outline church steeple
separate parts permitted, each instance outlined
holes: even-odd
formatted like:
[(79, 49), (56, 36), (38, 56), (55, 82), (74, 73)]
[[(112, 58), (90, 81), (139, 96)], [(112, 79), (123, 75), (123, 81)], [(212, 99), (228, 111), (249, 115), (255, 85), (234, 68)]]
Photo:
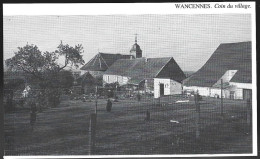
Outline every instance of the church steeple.
[(142, 50), (141, 50), (139, 45), (137, 43), (137, 35), (139, 34), (135, 34), (135, 43), (132, 47), (130, 51), (130, 55), (132, 55), (136, 58), (141, 58), (142, 56)]

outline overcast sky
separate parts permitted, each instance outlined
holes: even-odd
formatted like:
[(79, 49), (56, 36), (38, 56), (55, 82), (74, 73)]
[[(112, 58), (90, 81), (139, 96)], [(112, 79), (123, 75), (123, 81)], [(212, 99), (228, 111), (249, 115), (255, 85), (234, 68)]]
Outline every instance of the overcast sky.
[(229, 14), (199, 15), (131, 15), (85, 16), (3, 16), (4, 52), (4, 60), (13, 56), (18, 47), (25, 46), (27, 42), (30, 44), (36, 44), (41, 51), (54, 51), (62, 39), (64, 44), (68, 44), (73, 46), (76, 44), (82, 44), (84, 48), (83, 57), (86, 63), (98, 52), (129, 54), (130, 48), (134, 44), (135, 34), (138, 33), (138, 43), (143, 51), (143, 56), (150, 58), (157, 57), (173, 57), (179, 65), (185, 71), (196, 71), (204, 64), (216, 49), (220, 43), (228, 43), (246, 41), (251, 41), (251, 19), (250, 14)]

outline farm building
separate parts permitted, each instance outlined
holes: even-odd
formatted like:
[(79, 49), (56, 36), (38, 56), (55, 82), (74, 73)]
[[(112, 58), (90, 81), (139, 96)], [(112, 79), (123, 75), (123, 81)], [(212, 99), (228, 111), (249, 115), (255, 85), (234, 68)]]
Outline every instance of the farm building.
[(222, 86), (223, 90), (222, 94), (224, 98), (239, 99), (246, 99), (251, 96), (252, 90), (252, 70), (251, 47), (251, 42), (240, 42), (238, 43), (230, 43), (220, 44), (219, 46), (206, 63), (195, 73), (184, 81), (184, 90), (189, 90), (198, 91), (200, 95), (204, 96), (217, 97), (221, 97), (221, 78), (223, 82)]
[(97, 85), (101, 85), (97, 82), (99, 81), (93, 77), (89, 72), (87, 72), (85, 73), (78, 78), (77, 78), (76, 82), (77, 80), (77, 84), (81, 86), (80, 88), (81, 88), (82, 93), (87, 94), (96, 92), (95, 91), (96, 84)]
[(104, 73), (103, 78), (104, 83), (113, 83), (118, 82), (120, 86), (129, 84), (139, 86), (143, 83), (145, 91), (150, 91), (146, 88), (154, 88), (154, 94), (156, 99), (161, 95), (180, 94), (182, 91), (181, 83), (185, 76), (181, 69), (172, 57), (166, 57), (164, 58), (142, 58), (132, 59), (126, 60), (128, 59), (122, 59), (118, 60)]
[(137, 43), (137, 40), (135, 40), (135, 43), (130, 51), (130, 54), (136, 53), (136, 58), (130, 59), (120, 59), (115, 62), (104, 72), (103, 79), (103, 84), (108, 83), (113, 83), (118, 82), (119, 86), (128, 85), (133, 85), (142, 88), (146, 91), (154, 92), (154, 97), (157, 98), (162, 95), (181, 94), (182, 90), (181, 83), (185, 76), (183, 72), (176, 62), (172, 57), (158, 58), (146, 58), (142, 57), (142, 51)]
[(91, 60), (82, 67), (80, 68), (81, 72), (81, 76), (82, 75), (87, 72), (89, 72), (93, 77), (98, 78), (102, 78), (103, 74), (113, 63), (119, 59), (129, 59), (134, 57), (131, 55), (115, 54), (103, 53), (99, 52), (98, 54), (94, 56)]

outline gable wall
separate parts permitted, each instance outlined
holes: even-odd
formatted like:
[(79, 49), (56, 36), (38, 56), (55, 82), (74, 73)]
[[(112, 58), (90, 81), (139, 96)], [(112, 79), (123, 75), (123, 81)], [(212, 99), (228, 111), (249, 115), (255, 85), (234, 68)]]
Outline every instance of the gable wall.
[(185, 75), (181, 69), (178, 65), (172, 58), (162, 69), (159, 73), (158, 72), (157, 78), (166, 78), (173, 79), (178, 81), (179, 78), (181, 82), (184, 78), (185, 80)]

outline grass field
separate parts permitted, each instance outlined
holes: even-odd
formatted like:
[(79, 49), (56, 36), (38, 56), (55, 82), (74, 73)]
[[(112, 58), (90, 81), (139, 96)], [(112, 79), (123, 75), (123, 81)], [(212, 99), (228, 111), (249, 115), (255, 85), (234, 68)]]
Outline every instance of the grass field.
[[(196, 127), (195, 120), (195, 109), (194, 100), (192, 99), (187, 103), (175, 103), (176, 98), (172, 97), (165, 97), (161, 99), (161, 106), (158, 105), (158, 100), (152, 99), (144, 99), (140, 102), (133, 100), (119, 100), (119, 102), (113, 102), (112, 112), (106, 112), (106, 100), (102, 99), (98, 100), (96, 139), (95, 155), (134, 155), (139, 154), (143, 155), (154, 154), (218, 154), (223, 153), (227, 154), (238, 153), (252, 153), (252, 134), (246, 122), (246, 101), (240, 101), (224, 100), (224, 117), (221, 119), (220, 110), (220, 99), (204, 98), (200, 103), (201, 107), (200, 122), (200, 138), (196, 139), (195, 134)], [(49, 108), (37, 114), (37, 120), (33, 133), (30, 128), (30, 114), (29, 110), (18, 110), (14, 113), (10, 114), (5, 114), (5, 155), (88, 155), (89, 147), (89, 124), (90, 114), (95, 112), (95, 102), (83, 102), (79, 100), (72, 100), (64, 99), (57, 108)], [(146, 112), (148, 109), (151, 114), (151, 120), (145, 122)], [(175, 120), (180, 123), (173, 123), (169, 120)]]

